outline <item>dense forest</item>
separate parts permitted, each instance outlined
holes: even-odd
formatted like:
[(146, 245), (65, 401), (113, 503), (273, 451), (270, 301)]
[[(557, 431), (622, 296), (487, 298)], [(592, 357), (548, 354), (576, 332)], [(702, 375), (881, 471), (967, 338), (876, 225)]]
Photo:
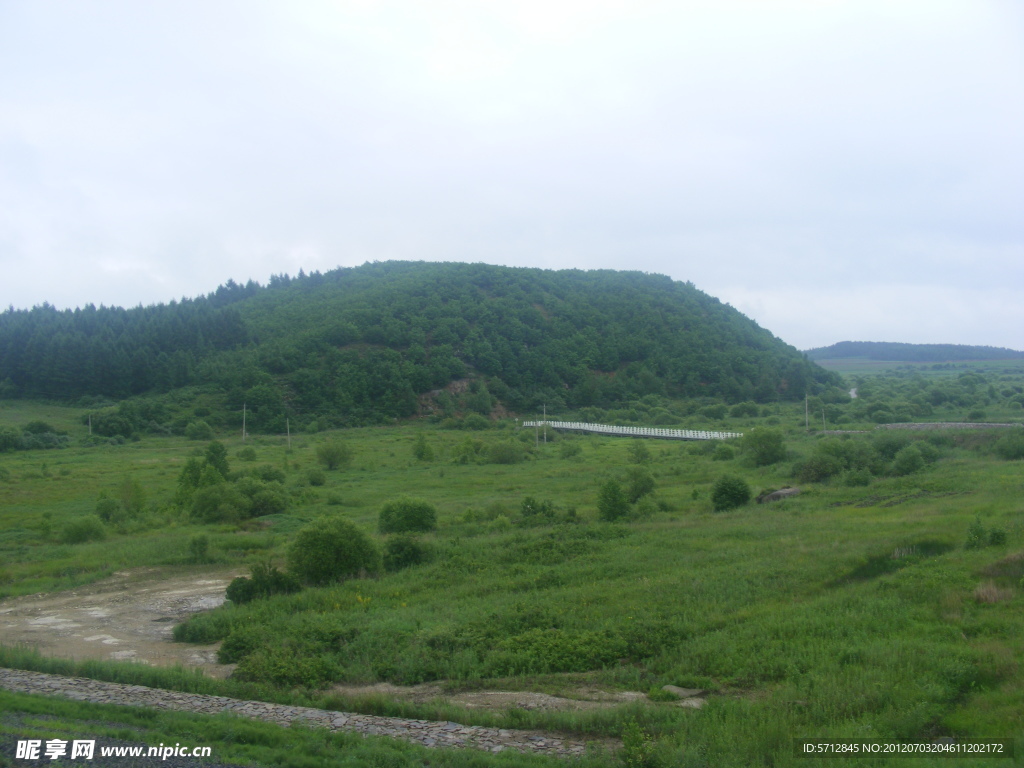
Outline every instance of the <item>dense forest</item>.
[(229, 408), (247, 407), (254, 430), (281, 430), (285, 416), (309, 419), (327, 415), (333, 424), (371, 423), (417, 414), (429, 392), (443, 399), (451, 383), (469, 379), (478, 402), (472, 408), (486, 414), (498, 404), (513, 412), (548, 407), (607, 406), (650, 394), (671, 397), (716, 397), (732, 402), (794, 400), (840, 384), (839, 378), (814, 364), (731, 307), (685, 283), (637, 272), (522, 269), (473, 264), (384, 262), (292, 277), (275, 275), (268, 285), (227, 283), (205, 297), (131, 309), (88, 306), (63, 312), (49, 305), (0, 313), (0, 396), (72, 400), (98, 396), (117, 399), (198, 384), (223, 392)]
[(916, 344), (885, 342), (861, 342), (843, 341), (827, 347), (817, 348), (805, 351), (810, 360), (824, 360), (848, 358), (862, 358), (867, 360), (901, 362), (942, 362), (981, 361), (1011, 359), (1024, 359), (1024, 352), (999, 347), (946, 344)]

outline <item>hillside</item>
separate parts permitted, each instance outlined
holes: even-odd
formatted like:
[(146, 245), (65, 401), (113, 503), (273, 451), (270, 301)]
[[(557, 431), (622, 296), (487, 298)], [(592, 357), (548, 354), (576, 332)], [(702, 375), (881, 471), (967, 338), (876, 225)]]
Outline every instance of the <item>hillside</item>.
[(898, 362), (952, 362), (1024, 359), (1024, 352), (999, 347), (946, 344), (916, 344), (885, 342), (861, 342), (843, 341), (830, 346), (806, 350), (805, 355), (812, 360), (824, 360), (854, 358), (879, 361)]
[(711, 396), (729, 401), (797, 399), (840, 381), (743, 315), (689, 284), (637, 272), (520, 269), (473, 264), (385, 262), (271, 280), (269, 285), (227, 283), (203, 298), (134, 309), (95, 307), (61, 311), (47, 305), (29, 310), (7, 310), (0, 317), (0, 396), (73, 399), (91, 396), (118, 398), (200, 384), (224, 393), (228, 408), (248, 407), (254, 429), (279, 430), (286, 416), (298, 423), (328, 414), (331, 424), (357, 424), (415, 415), (427, 395), (464, 379), (473, 380), (474, 409), (487, 413), (497, 402), (511, 411), (612, 404), (649, 394), (677, 397)]

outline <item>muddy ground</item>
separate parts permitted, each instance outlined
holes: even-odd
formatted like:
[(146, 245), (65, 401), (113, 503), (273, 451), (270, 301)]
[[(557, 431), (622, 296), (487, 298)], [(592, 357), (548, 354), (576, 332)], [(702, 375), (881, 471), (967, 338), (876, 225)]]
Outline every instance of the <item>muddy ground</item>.
[(195, 667), (214, 677), (226, 677), (234, 667), (216, 663), (216, 645), (194, 645), (172, 642), (172, 627), (193, 613), (214, 608), (223, 603), (225, 590), (233, 577), (244, 574), (240, 569), (169, 570), (152, 568), (119, 572), (107, 579), (66, 592), (23, 596), (0, 601), (0, 642), (7, 645), (22, 644), (36, 648), (46, 656), (75, 659), (128, 660), (154, 665)]

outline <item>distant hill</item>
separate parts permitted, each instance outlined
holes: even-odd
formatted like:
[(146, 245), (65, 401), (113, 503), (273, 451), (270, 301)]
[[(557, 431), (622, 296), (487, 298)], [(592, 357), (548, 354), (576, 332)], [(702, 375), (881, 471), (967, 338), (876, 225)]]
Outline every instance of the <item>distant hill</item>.
[(827, 360), (853, 358), (878, 361), (897, 362), (943, 362), (982, 361), (1024, 358), (1024, 352), (998, 347), (945, 344), (916, 344), (885, 342), (860, 342), (844, 341), (830, 346), (808, 350), (805, 353), (810, 360)]
[(187, 385), (205, 385), (226, 393), (229, 408), (246, 406), (254, 429), (277, 430), (287, 415), (296, 423), (320, 416), (335, 424), (369, 423), (416, 414), (426, 393), (472, 386), (476, 410), (488, 413), (494, 398), (510, 411), (534, 411), (540, 406), (608, 405), (647, 395), (720, 397), (730, 401), (795, 399), (841, 382), (742, 314), (689, 284), (638, 272), (521, 269), (478, 264), (385, 262), (292, 277), (275, 275), (268, 285), (228, 283), (202, 298), (133, 309), (93, 307), (64, 312), (46, 306), (0, 313), (0, 393), (7, 396), (75, 398), (91, 394), (117, 398), (149, 392), (165, 392)]

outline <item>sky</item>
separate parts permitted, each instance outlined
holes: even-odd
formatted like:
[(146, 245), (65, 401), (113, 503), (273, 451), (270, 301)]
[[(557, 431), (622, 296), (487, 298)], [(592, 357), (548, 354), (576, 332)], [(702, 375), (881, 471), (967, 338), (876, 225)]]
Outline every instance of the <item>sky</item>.
[(0, 307), (154, 304), (209, 293), (220, 284), (388, 260), (465, 261), (528, 267), (641, 270), (691, 282), (802, 350), (848, 340), (978, 344), (1024, 349), (1024, 9), (1019, 0), (598, 0), (270, 2), (214, 0), (141, 3), (134, 0), (0, 0)]

